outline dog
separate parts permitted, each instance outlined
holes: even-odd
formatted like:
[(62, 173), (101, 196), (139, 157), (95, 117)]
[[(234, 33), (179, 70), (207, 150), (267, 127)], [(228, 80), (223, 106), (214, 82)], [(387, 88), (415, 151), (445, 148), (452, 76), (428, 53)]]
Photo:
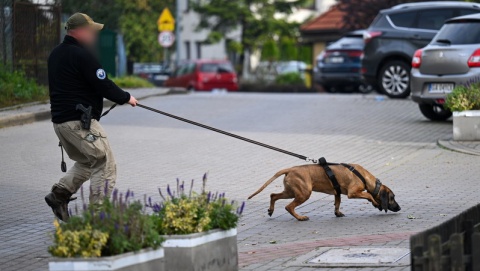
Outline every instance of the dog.
[[(301, 216), (295, 212), (295, 208), (302, 204), (309, 199), (312, 191), (335, 195), (335, 207), (334, 214), (338, 217), (343, 217), (344, 215), (340, 210), (341, 196), (336, 194), (336, 191), (324, 168), (317, 164), (297, 166), (279, 171), (260, 188), (247, 199), (250, 199), (257, 195), (276, 179), (284, 174), (284, 191), (280, 193), (272, 193), (270, 196), (270, 206), (268, 210), (268, 215), (272, 216), (276, 201), (280, 199), (295, 199), (284, 208), (299, 221), (305, 221), (309, 219), (307, 216)], [(374, 207), (380, 210), (397, 212), (401, 210), (400, 206), (395, 200), (395, 194), (387, 186), (382, 184), (378, 179), (365, 169), (359, 165), (355, 164), (336, 164), (330, 166), (340, 187), (341, 194), (347, 195), (349, 199), (366, 199), (371, 202)]]

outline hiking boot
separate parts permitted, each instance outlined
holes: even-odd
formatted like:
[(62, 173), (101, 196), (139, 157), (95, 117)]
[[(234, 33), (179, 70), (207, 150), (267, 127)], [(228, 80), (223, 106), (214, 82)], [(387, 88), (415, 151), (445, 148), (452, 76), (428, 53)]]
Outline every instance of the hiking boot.
[(58, 187), (54, 187), (51, 192), (47, 195), (45, 196), (45, 200), (47, 204), (51, 207), (53, 212), (57, 218), (65, 222), (67, 222), (69, 218), (68, 205), (68, 204), (72, 199), (71, 200), (72, 192), (71, 194), (68, 190)]

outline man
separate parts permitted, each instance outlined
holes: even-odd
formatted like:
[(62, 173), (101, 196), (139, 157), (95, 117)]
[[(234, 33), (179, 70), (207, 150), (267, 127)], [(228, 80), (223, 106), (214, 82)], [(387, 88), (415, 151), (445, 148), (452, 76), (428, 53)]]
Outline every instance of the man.
[(116, 178), (116, 164), (105, 132), (99, 123), (103, 108), (103, 97), (119, 104), (129, 103), (132, 107), (137, 104), (137, 100), (127, 92), (123, 91), (110, 80), (93, 53), (99, 31), (103, 28), (103, 24), (96, 23), (87, 14), (77, 13), (68, 18), (65, 26), (67, 33), (63, 42), (53, 50), (48, 59), (49, 86), (52, 120), (55, 132), (68, 155), (75, 162), (73, 166), (59, 182), (53, 185), (51, 192), (45, 198), (46, 202), (52, 209), (57, 218), (67, 222), (69, 217), (68, 204), (72, 197), (86, 180), (91, 180), (90, 195), (90, 204), (100, 204), (105, 196), (109, 196), (115, 184)]

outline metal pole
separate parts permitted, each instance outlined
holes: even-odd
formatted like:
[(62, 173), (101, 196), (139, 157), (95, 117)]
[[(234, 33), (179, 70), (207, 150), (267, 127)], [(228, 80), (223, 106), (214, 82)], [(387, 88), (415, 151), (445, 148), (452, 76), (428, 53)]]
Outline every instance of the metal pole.
[(181, 32), (181, 28), (180, 30), (181, 24), (181, 6), (180, 1), (183, 1), (181, 0), (177, 0), (176, 3), (176, 13), (175, 17), (176, 25), (175, 29), (176, 43), (176, 61), (175, 65), (177, 68), (180, 62), (181, 46), (181, 36), (180, 38)]

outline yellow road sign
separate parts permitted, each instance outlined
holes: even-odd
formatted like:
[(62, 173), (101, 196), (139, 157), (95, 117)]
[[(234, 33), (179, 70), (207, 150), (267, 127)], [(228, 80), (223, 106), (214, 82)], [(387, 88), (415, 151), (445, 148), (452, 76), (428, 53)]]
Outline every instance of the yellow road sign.
[(162, 32), (163, 31), (174, 31), (175, 27), (175, 20), (172, 15), (172, 14), (168, 8), (164, 8), (162, 12), (157, 21), (158, 31)]

